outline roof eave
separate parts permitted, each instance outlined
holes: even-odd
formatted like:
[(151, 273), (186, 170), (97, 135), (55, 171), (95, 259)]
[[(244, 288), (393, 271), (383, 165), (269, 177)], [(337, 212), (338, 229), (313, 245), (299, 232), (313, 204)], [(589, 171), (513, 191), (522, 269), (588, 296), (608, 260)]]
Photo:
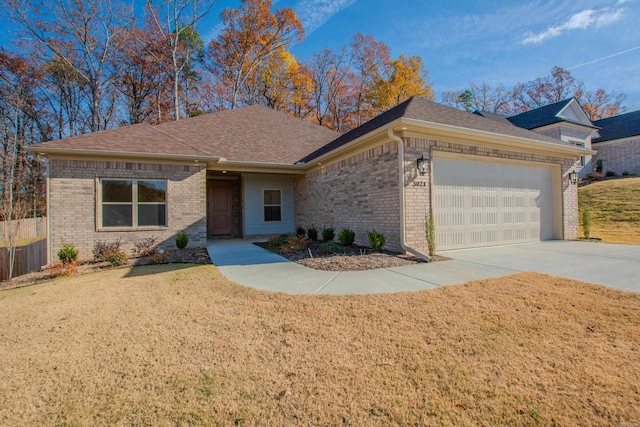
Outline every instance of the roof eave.
[(36, 145), (25, 147), (28, 152), (46, 157), (53, 155), (85, 156), (89, 157), (93, 156), (98, 157), (113, 157), (136, 158), (167, 160), (209, 161), (217, 161), (221, 158), (205, 155), (188, 155), (157, 153), (131, 152), (121, 151), (88, 150), (84, 149), (73, 149), (46, 147), (42, 147)]

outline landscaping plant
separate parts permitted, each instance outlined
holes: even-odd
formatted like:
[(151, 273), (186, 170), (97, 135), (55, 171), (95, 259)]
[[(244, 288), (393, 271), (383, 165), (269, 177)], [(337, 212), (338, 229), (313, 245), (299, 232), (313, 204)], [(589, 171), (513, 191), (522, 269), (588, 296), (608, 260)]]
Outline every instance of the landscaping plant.
[(186, 247), (189, 241), (189, 237), (187, 233), (183, 231), (181, 231), (177, 234), (176, 239), (176, 246), (178, 249), (182, 249)]
[(386, 242), (385, 238), (383, 233), (378, 233), (375, 229), (367, 232), (368, 236), (369, 245), (371, 249), (378, 252), (382, 250)]
[(336, 254), (345, 253), (347, 249), (340, 244), (333, 241), (325, 241), (327, 242), (323, 242), (321, 246), (322, 248), (323, 253), (328, 255), (331, 254)]
[(306, 235), (306, 231), (305, 228), (301, 227), (297, 227), (296, 230), (296, 235), (299, 236), (304, 236)]
[(586, 208), (583, 212), (583, 218), (582, 216), (583, 224), (583, 228), (585, 236), (585, 238), (589, 239), (590, 237), (591, 225), (591, 219), (590, 210)]
[(318, 232), (316, 228), (314, 227), (312, 227), (307, 230), (307, 235), (310, 240), (315, 241), (318, 239)]
[(349, 246), (353, 244), (354, 242), (356, 233), (352, 230), (346, 228), (339, 232), (338, 236), (338, 240), (342, 246)]
[(434, 256), (436, 247), (435, 234), (435, 225), (432, 211), (430, 208), (430, 212), (426, 215), (425, 226), (425, 232), (427, 243), (429, 256)]
[(322, 232), (323, 240), (323, 242), (326, 242), (333, 241), (335, 236), (335, 232), (333, 228), (324, 228)]
[(71, 264), (77, 260), (79, 252), (73, 243), (64, 243), (64, 240), (62, 240), (62, 246), (60, 250), (59, 250), (57, 254), (60, 261), (63, 265)]
[(135, 242), (134, 246), (131, 250), (134, 256), (138, 256), (140, 257), (153, 255), (156, 251), (156, 247), (155, 247), (158, 237), (154, 236), (149, 237), (145, 239), (140, 242)]

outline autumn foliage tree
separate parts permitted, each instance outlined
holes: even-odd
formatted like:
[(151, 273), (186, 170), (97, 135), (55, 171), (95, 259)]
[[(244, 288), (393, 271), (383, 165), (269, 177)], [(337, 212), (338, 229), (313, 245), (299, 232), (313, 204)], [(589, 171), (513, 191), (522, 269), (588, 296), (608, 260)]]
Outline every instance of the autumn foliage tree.
[(251, 100), (241, 99), (242, 92), (252, 93), (262, 77), (270, 77), (268, 72), (261, 73), (261, 68), (270, 68), (274, 71), (282, 65), (277, 63), (283, 59), (291, 44), (302, 41), (304, 33), (301, 23), (291, 8), (284, 8), (271, 12), (271, 0), (243, 0), (239, 9), (225, 9), (222, 13), (222, 30), (216, 39), (211, 42), (207, 51), (206, 65), (216, 78), (220, 91), (228, 90), (228, 105), (231, 109), (247, 104)]

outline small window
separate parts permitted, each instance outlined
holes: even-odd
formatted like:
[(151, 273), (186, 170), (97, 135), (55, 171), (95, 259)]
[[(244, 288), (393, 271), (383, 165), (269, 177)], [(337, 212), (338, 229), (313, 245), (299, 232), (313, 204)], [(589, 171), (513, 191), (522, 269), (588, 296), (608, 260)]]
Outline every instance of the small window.
[(102, 187), (102, 227), (126, 227), (149, 226), (167, 226), (166, 190), (168, 184), (163, 180), (123, 180), (105, 179), (101, 181)]
[(281, 190), (264, 190), (264, 218), (265, 222), (281, 221)]

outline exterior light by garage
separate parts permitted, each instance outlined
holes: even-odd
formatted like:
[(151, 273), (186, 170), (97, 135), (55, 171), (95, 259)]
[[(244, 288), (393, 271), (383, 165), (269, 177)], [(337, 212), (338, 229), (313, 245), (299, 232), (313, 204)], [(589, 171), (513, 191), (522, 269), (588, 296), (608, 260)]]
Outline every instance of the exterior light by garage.
[(573, 172), (569, 173), (569, 177), (571, 184), (577, 184), (578, 178), (578, 173), (575, 171), (571, 171)]
[(423, 154), (418, 160), (417, 158), (417, 168), (421, 176), (425, 175), (427, 171), (427, 165), (430, 159)]

